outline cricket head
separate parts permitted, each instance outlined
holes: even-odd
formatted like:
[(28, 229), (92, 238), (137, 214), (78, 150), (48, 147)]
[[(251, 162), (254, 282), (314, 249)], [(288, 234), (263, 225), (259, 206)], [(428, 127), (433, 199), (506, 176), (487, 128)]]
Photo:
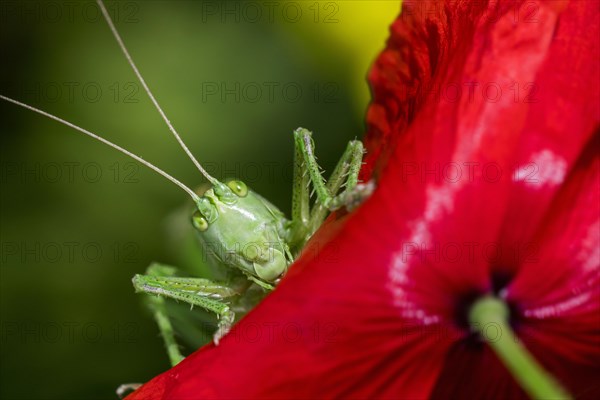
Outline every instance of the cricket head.
[(292, 260), (282, 236), (284, 219), (283, 213), (265, 199), (251, 190), (242, 181), (232, 180), (226, 184), (216, 181), (212, 185), (196, 202), (197, 208), (192, 217), (192, 224), (199, 233), (208, 254), (224, 264), (238, 269), (251, 278), (260, 282), (273, 283), (285, 272)]

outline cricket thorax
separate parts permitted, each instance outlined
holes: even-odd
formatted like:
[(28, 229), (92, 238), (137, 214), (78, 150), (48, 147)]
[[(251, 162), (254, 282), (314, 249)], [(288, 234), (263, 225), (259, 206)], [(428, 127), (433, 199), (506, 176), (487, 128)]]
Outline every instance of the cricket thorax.
[(198, 230), (208, 256), (227, 266), (236, 268), (248, 276), (267, 283), (272, 283), (284, 273), (292, 260), (284, 240), (281, 236), (282, 226), (285, 220), (283, 214), (273, 205), (257, 194), (251, 191), (241, 181), (231, 181), (226, 185), (222, 184), (214, 186), (205, 193), (198, 203), (198, 208), (192, 219), (194, 227)]

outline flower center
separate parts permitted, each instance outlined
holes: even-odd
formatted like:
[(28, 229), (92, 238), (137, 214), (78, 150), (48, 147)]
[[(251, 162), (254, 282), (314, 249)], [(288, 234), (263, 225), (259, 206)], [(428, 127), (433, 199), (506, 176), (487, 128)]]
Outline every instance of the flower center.
[(530, 397), (544, 399), (548, 398), (557, 399), (570, 399), (571, 397), (554, 377), (543, 369), (543, 368), (528, 351), (526, 347), (519, 341), (513, 330), (509, 321), (511, 312), (509, 305), (503, 300), (496, 296), (486, 295), (477, 299), (472, 305), (469, 311), (468, 317), (470, 325), (478, 332), (480, 337), (488, 344), (523, 389)]
[[(455, 321), (459, 327), (472, 334), (467, 340), (470, 345), (478, 346), (481, 342), (480, 336), (472, 325), (470, 314), (473, 307), (481, 298), (489, 294), (479, 291), (473, 291), (463, 295), (457, 303), (455, 310)], [(513, 277), (512, 275), (505, 273), (493, 273), (491, 281), (492, 296), (499, 298), (503, 297), (502, 293), (509, 284)], [(515, 304), (505, 300), (505, 304), (508, 309), (508, 313), (507, 320), (511, 327), (517, 329), (520, 324), (520, 315)]]

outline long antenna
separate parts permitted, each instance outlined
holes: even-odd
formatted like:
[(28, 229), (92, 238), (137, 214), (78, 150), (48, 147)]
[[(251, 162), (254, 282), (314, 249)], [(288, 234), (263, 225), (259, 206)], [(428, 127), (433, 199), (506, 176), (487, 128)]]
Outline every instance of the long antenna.
[(178, 180), (154, 165), (133, 153), (89, 131), (49, 113), (26, 104), (2, 95), (0, 95), (0, 99), (7, 101), (30, 110), (61, 123), (67, 126), (85, 134), (119, 151), (134, 159), (149, 168), (171, 181), (189, 194), (196, 203), (199, 201), (199, 196), (194, 193), (193, 191)]
[(97, 0), (97, 3), (101, 10), (103, 15), (109, 26), (118, 44), (126, 58), (150, 99), (167, 125), (169, 129), (185, 152), (199, 170), (213, 185), (219, 183), (219, 181), (210, 175), (200, 164), (185, 144), (171, 123), (153, 95), (134, 62), (128, 51), (115, 26), (102, 0)]

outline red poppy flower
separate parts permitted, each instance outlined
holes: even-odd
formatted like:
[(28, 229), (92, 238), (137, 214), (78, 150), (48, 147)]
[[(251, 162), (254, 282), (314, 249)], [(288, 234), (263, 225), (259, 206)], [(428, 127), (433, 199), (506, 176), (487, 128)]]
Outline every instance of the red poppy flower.
[(510, 312), (509, 326), (516, 338), (548, 373), (577, 398), (600, 398), (600, 244), (600, 161), (598, 156), (600, 109), (598, 3), (591, 1), (553, 2), (405, 1), (402, 14), (392, 26), (387, 48), (378, 58), (369, 76), (375, 99), (368, 112), (369, 131), (366, 138), (369, 153), (364, 174), (377, 180), (377, 191), (353, 214), (331, 217), (274, 292), (242, 320), (218, 346), (207, 345), (127, 398), (137, 399), (262, 398), (527, 398), (526, 392), (491, 348), (495, 338), (507, 331), (473, 331), (473, 308), (489, 295), (498, 297)]

